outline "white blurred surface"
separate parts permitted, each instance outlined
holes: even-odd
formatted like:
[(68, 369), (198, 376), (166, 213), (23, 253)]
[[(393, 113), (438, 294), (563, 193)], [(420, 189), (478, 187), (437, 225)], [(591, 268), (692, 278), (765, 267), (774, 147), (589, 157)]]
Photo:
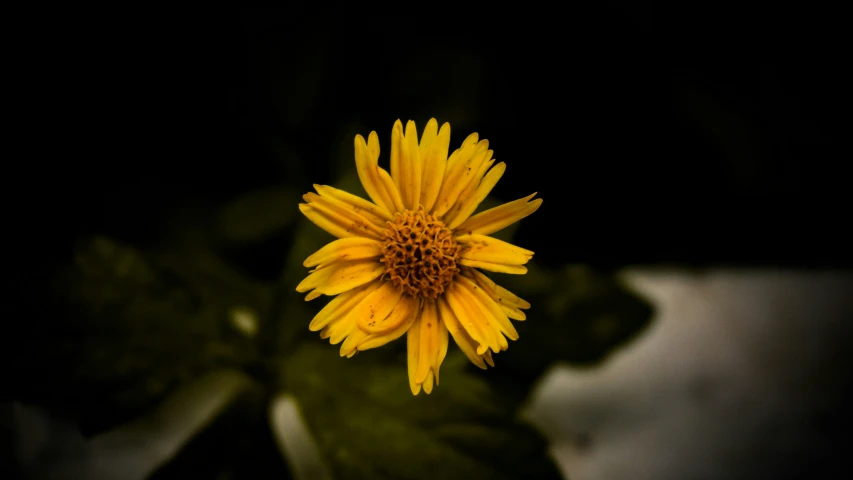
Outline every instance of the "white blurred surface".
[(298, 404), (291, 395), (278, 395), (272, 401), (270, 407), (270, 420), (272, 428), (278, 447), (287, 460), (294, 477), (299, 480), (331, 480), (332, 476), (322, 459), (315, 443), (302, 417)]
[(552, 441), (552, 450), (562, 470), (574, 480), (674, 480), (779, 478), (780, 472), (794, 473), (794, 469), (823, 455), (831, 448), (821, 430), (833, 405), (840, 403), (847, 378), (843, 364), (850, 331), (851, 274), (759, 271), (752, 272), (718, 271), (696, 274), (680, 271), (631, 270), (624, 273), (623, 280), (655, 304), (655, 318), (651, 328), (595, 369), (580, 370), (562, 366), (551, 370), (537, 390), (526, 414)]
[(50, 480), (72, 479), (101, 480), (144, 480), (157, 468), (167, 462), (233, 400), (252, 386), (252, 381), (241, 372), (232, 370), (219, 370), (207, 374), (181, 388), (149, 414), (140, 419), (86, 440), (73, 426), (45, 415), (40, 410), (15, 403), (7, 406), (11, 408), (17, 423), (18, 447), (17, 456), (26, 474), (31, 478)]

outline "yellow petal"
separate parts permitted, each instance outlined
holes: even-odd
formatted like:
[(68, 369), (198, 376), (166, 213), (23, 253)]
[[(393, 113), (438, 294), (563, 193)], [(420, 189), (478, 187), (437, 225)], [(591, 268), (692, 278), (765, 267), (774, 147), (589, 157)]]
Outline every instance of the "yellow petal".
[(537, 194), (535, 193), (528, 196), (479, 213), (471, 217), (456, 228), (455, 231), (461, 233), (473, 233), (487, 235), (498, 231), (518, 221), (535, 212), (542, 203), (542, 199), (537, 199), (528, 203), (528, 201)]
[(328, 320), (321, 318), (318, 322), (326, 323), (321, 332), (321, 338), (329, 338), (331, 344), (334, 345), (339, 343), (350, 336), (357, 329), (354, 317), (349, 317), (348, 313), (371, 293), (380, 287), (384, 282), (379, 279), (369, 284), (351, 292), (356, 292), (351, 295), (347, 292), (335, 298), (330, 304), (343, 297), (343, 300), (335, 305), (327, 314)]
[(381, 257), (383, 243), (375, 240), (362, 237), (350, 237), (336, 240), (326, 245), (316, 252), (308, 257), (302, 264), (306, 267), (315, 267), (322, 268), (333, 263), (340, 261), (346, 261), (370, 259)]
[(304, 299), (305, 301), (309, 301), (313, 300), (322, 296), (322, 292), (321, 292), (317, 290), (313, 290), (306, 295)]
[(487, 150), (484, 156), (475, 154), (469, 164), (469, 170), (461, 181), (466, 183), (464, 187), (459, 194), (453, 205), (444, 216), (445, 221), (448, 223), (455, 217), (461, 207), (460, 203), (474, 195), (476, 190), (487, 171), (493, 165), (495, 161), (491, 159), (493, 152), (492, 150)]
[(421, 157), (423, 165), (422, 184), (420, 202), (427, 212), (431, 211), (438, 196), (446, 169), (450, 135), (450, 123), (444, 123), (436, 137), (434, 132), (437, 125), (436, 119), (431, 119), (425, 130), (420, 143)]
[(530, 308), (530, 303), (522, 299), (506, 289), (498, 285), (484, 274), (473, 268), (465, 268), (462, 273), (471, 278), (501, 307), (508, 317), (517, 320), (522, 321), (526, 319), (526, 315), (519, 309), (526, 309)]
[[(435, 203), (430, 213), (439, 217), (448, 211), (454, 204), (458, 196), (465, 187), (467, 182), (459, 181), (467, 170), (470, 161), (473, 155), (478, 152), (484, 155), (487, 150), (488, 141), (478, 142), (478, 133), (472, 133), (463, 141), (462, 146), (451, 154), (447, 161), (444, 177)], [(484, 144), (485, 148), (481, 148)]]
[(395, 286), (390, 281), (386, 281), (380, 288), (370, 294), (351, 311), (348, 316), (356, 319), (357, 324), (362, 331), (367, 327), (373, 328), (380, 324), (390, 315), (394, 308), (400, 300), (403, 292)]
[(424, 381), (422, 385), (423, 389), (426, 394), (430, 394), (432, 392), (433, 388), (433, 379), (434, 375), (432, 370), (429, 370), (427, 376)]
[(321, 196), (331, 197), (342, 202), (381, 228), (385, 228), (386, 222), (393, 219), (393, 215), (384, 208), (350, 193), (327, 185), (319, 185), (315, 184), (314, 187)]
[(413, 395), (417, 395), (421, 389), (421, 384), (415, 381), (415, 375), (418, 365), (420, 341), (420, 314), (409, 329), (407, 335), (407, 364), (409, 384)]
[(386, 322), (398, 322), (397, 316), (402, 318), (396, 328), (388, 332), (380, 334), (369, 334), (357, 347), (358, 351), (362, 351), (379, 347), (397, 339), (407, 332), (419, 313), (419, 302), (417, 298), (409, 296), (403, 296), (392, 312), (386, 320)]
[(498, 264), (511, 265), (522, 265), (527, 263), (533, 255), (533, 252), (503, 241), (485, 235), (475, 234), (464, 234), (456, 237), (456, 240), (461, 246), (459, 254), (462, 259)]
[(431, 392), (433, 385), (433, 379), (437, 379), (438, 371), (447, 351), (448, 333), (443, 323), (439, 317), (435, 299), (426, 299), (422, 308), (408, 329), (407, 342), (409, 383), (413, 394), (417, 395), (422, 386), (427, 393)]
[[(349, 315), (356, 306), (360, 304), (369, 296), (383, 286), (386, 282), (381, 280), (377, 280), (361, 288), (356, 293), (336, 305), (329, 315), (334, 317), (324, 329), (321, 333), (321, 338), (330, 338), (330, 343), (334, 345), (339, 343), (345, 339), (349, 341), (342, 346), (342, 351), (341, 356), (348, 355), (354, 350), (353, 345), (357, 345), (362, 340), (366, 334), (357, 328), (356, 321), (357, 317)], [(333, 302), (347, 294), (348, 292), (337, 297)]]
[(522, 266), (510, 265), (466, 259), (461, 259), (459, 262), (460, 265), (476, 268), (499, 273), (503, 273), (521, 275), (526, 274), (528, 270), (527, 267)]
[(412, 210), (416, 209), (420, 199), (422, 168), (416, 126), (410, 119), (407, 123), (404, 135), (401, 122), (397, 119), (392, 130), (391, 175), (395, 185), (399, 191), (405, 208)]
[[(377, 205), (386, 209), (390, 213), (398, 212), (403, 209), (401, 197), (399, 192), (387, 171), (377, 165), (380, 151), (378, 137), (374, 131), (369, 136), (366, 146), (362, 138), (360, 142), (356, 137), (356, 160), (358, 172), (367, 192)], [(366, 178), (370, 183), (368, 191), (368, 184), (364, 183)]]
[[(477, 344), (476, 350), (478, 355), (482, 354), (482, 350), (486, 349), (488, 344), (478, 322), (475, 323), (466, 310), (461, 298), (455, 292), (452, 285), (446, 291), (443, 297), (452, 312), (452, 318), (456, 321), (460, 328), (464, 330)], [(448, 329), (453, 332), (448, 324)]]
[(463, 273), (473, 279), (488, 293), (500, 304), (512, 305), (517, 308), (528, 309), (531, 305), (526, 301), (504, 288), (498, 285), (484, 274), (474, 269), (464, 269)]
[(518, 334), (516, 330), (505, 313), (493, 299), (481, 288), (472, 280), (466, 277), (459, 276), (455, 281), (466, 288), (473, 296), (477, 305), (481, 310), (484, 316), (488, 316), (495, 320), (500, 332), (511, 340), (518, 340)]
[(434, 366), (439, 350), (439, 324), (436, 310), (426, 305), (422, 312), (419, 327), (420, 334), (419, 339), (420, 343), (418, 351), (418, 362), (415, 377), (416, 383), (422, 383), (426, 380), (426, 376)]
[(401, 168), (402, 159), (403, 129), (401, 120), (397, 119), (392, 127), (391, 140), (390, 169), (392, 180), (400, 192), (402, 192), (402, 174), (403, 172)]
[(309, 325), (309, 331), (317, 331), (323, 329), (327, 326), (342, 319), (357, 305), (368, 295), (381, 286), (383, 281), (377, 280), (339, 295), (334, 298), (322, 309), (315, 316)]
[[(339, 344), (351, 335), (357, 328), (354, 319), (347, 319), (345, 316), (343, 319), (324, 328), (322, 332), (325, 332), (326, 338), (329, 338), (330, 344), (335, 345)], [(321, 333), (321, 339), (323, 336)]]
[(378, 136), (375, 131), (371, 131), (369, 135), (368, 140), (366, 145), (369, 156), (374, 165), (378, 165), (378, 159), (380, 155), (380, 147), (379, 143)]
[(506, 314), (508, 318), (518, 321), (522, 321), (526, 320), (526, 314), (522, 311), (516, 308), (509, 307), (506, 305), (500, 305), (500, 307), (505, 314)]
[(438, 308), (439, 316), (442, 322), (459, 347), (469, 360), (478, 367), (482, 369), (487, 368), (482, 356), (476, 353), (477, 347), (477, 343), (460, 324), (449, 305), (445, 297), (441, 297), (436, 301)]
[(493, 189), (504, 173), (506, 169), (505, 163), (501, 162), (489, 171), (482, 180), (472, 194), (468, 195), (463, 194), (457, 203), (452, 218), (446, 217), (447, 227), (451, 229), (455, 229), (459, 225), (469, 218), (472, 214)]
[(448, 163), (448, 169), (442, 184), (442, 188), (440, 192), (435, 206), (433, 214), (437, 216), (442, 216), (453, 208), (459, 197), (476, 175), (483, 163), (488, 161), (492, 151), (488, 149), (488, 140), (481, 140), (475, 147), (473, 152), (465, 162), (457, 162), (452, 171)]
[(337, 263), (324, 268), (315, 270), (298, 285), (296, 290), (301, 293), (311, 290), (315, 290), (308, 300), (315, 298), (320, 294), (329, 295), (336, 295), (365, 284), (381, 276), (385, 271), (384, 264), (373, 260), (356, 260), (356, 261)]
[(326, 282), (329, 276), (334, 272), (334, 268), (324, 268), (311, 271), (311, 273), (297, 285), (296, 290), (297, 292), (302, 293), (315, 289)]
[(375, 132), (371, 132), (367, 144), (361, 135), (356, 135), (354, 143), (356, 166), (359, 178), (368, 195), (376, 205), (390, 212), (393, 211), (394, 205), (388, 195), (380, 177), (378, 164), (379, 150), (379, 145), (378, 138)]
[(488, 348), (492, 348), (496, 352), (500, 351), (501, 347), (500, 343), (497, 337), (498, 333), (492, 326), (489, 318), (483, 316), (473, 303), (466, 290), (454, 282), (449, 289), (445, 291), (445, 296), (455, 316), (463, 327), (473, 339), (479, 343), (477, 350), (477, 354), (482, 355)]
[[(461, 192), (451, 208), (443, 216), (445, 223), (449, 225), (457, 216), (465, 201), (474, 195), (481, 181), (486, 173), (496, 161), (491, 159), (482, 164), (473, 177), (474, 178), (469, 179), (468, 183)], [(487, 156), (490, 157), (493, 151), (489, 150)]]
[(383, 239), (383, 230), (374, 223), (370, 221), (347, 204), (334, 198), (321, 196), (314, 193), (308, 193), (303, 195), (303, 199), (313, 208), (318, 210), (325, 215), (338, 226), (344, 229), (348, 236), (361, 236), (376, 239)]
[(389, 201), (393, 208), (392, 212), (399, 212), (404, 209), (401, 195), (388, 172), (381, 168), (377, 168), (381, 183), (389, 199)]
[(447, 354), (448, 344), (448, 331), (444, 323), (440, 319), (438, 315), (437, 306), (434, 304), (432, 308), (435, 310), (435, 318), (438, 325), (438, 346), (439, 346), (437, 354), (434, 360), (432, 371), (434, 373), (436, 386), (439, 384), (439, 377), (440, 367)]
[[(465, 192), (468, 191), (470, 195), (476, 188), (480, 180), (487, 170), (493, 151), (488, 149), (488, 140), (481, 140), (477, 145), (472, 155), (466, 163), (461, 164), (454, 178), (445, 178), (445, 183), (449, 184), (449, 189), (446, 193), (450, 206), (445, 213), (452, 211)], [(441, 195), (442, 200), (446, 199)]]
[(419, 143), (419, 151), (422, 161), (425, 160), (430, 147), (436, 140), (438, 132), (438, 124), (435, 118), (431, 118), (427, 123), (422, 133)]
[[(508, 342), (503, 334), (504, 328), (501, 324), (501, 318), (496, 318), (492, 311), (477, 298), (473, 289), (468, 287), (472, 285), (480, 290), (474, 283), (467, 279), (459, 278), (464, 281), (453, 283), (460, 297), (463, 298), (466, 310), (471, 317), (479, 320), (480, 324), (480, 329), (484, 334), (488, 341), (489, 346), (495, 354), (508, 348)], [(507, 330), (517, 338), (517, 334), (510, 324)], [(509, 325), (509, 320), (502, 315), (503, 319)], [(479, 348), (477, 353), (482, 353)]]
[(407, 124), (405, 140), (403, 147), (404, 160), (402, 166), (407, 172), (405, 176), (407, 182), (401, 190), (407, 193), (403, 196), (408, 199), (404, 203), (409, 209), (416, 210), (420, 202), (423, 167), (418, 142), (418, 137), (415, 122), (410, 120)]
[(340, 351), (340, 355), (350, 357), (360, 344), (370, 335), (357, 326), (366, 319), (380, 321), (386, 319), (395, 308), (403, 294), (390, 282), (383, 281), (381, 286), (367, 295), (349, 312), (341, 323), (348, 324), (352, 322), (355, 326), (351, 331), (342, 345)]
[(363, 341), (368, 334), (355, 326), (342, 344), (340, 351), (340, 356), (350, 358), (356, 351), (357, 345)]
[(458, 149), (454, 150), (450, 155), (447, 162), (447, 167), (444, 179), (449, 178), (460, 172), (462, 167), (470, 158), (477, 146), (479, 139), (478, 133), (475, 132), (467, 136)]
[(328, 216), (326, 213), (308, 204), (299, 204), (298, 206), (300, 211), (310, 220), (319, 227), (336, 237), (343, 238), (357, 236), (351, 232), (346, 227), (339, 224), (336, 218)]
[[(370, 337), (392, 335), (406, 324), (411, 317), (417, 313), (418, 299), (414, 297), (404, 295), (400, 297), (393, 309), (384, 319), (372, 318), (366, 316), (358, 317), (357, 322), (359, 328), (372, 336)], [(388, 298), (393, 302), (394, 296)]]
[(491, 351), (486, 351), (483, 357), (485, 361), (489, 366), (494, 367), (494, 364)]

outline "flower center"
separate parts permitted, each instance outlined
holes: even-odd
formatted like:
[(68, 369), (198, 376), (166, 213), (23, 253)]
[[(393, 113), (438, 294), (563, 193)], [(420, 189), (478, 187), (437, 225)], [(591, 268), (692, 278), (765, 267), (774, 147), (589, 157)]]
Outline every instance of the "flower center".
[(386, 274), (397, 287), (402, 288), (408, 295), (435, 298), (442, 294), (458, 271), (457, 262), (459, 247), (452, 233), (441, 221), (420, 209), (416, 211), (406, 210), (395, 214), (394, 220), (388, 223), (388, 228), (383, 232), (386, 239), (383, 249), (384, 258), (380, 260), (386, 267)]

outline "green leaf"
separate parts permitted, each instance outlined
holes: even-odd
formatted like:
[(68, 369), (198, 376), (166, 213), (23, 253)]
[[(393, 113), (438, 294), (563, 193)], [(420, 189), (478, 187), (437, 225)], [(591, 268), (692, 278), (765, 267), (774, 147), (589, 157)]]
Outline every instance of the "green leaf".
[(288, 228), (299, 216), (298, 205), (301, 200), (301, 192), (288, 186), (253, 191), (241, 197), (225, 207), (219, 215), (216, 224), (219, 235), (225, 242), (234, 243), (255, 242)]
[(440, 384), (429, 394), (412, 395), (408, 384), (405, 358), (376, 364), (368, 351), (349, 359), (340, 358), (335, 347), (318, 343), (304, 346), (287, 359), (284, 368), (285, 385), (298, 401), (319, 448), (337, 479), (427, 479), (442, 478), (489, 479), (518, 478), (562, 478), (548, 455), (546, 442), (539, 434), (515, 418), (515, 411), (504, 408), (493, 390), (482, 376), (469, 373), (466, 359), (458, 351), (449, 355), (441, 367)]
[(145, 253), (102, 237), (93, 237), (80, 242), (73, 263), (53, 277), (51, 291), (34, 293), (43, 296), (43, 305), (21, 340), (31, 355), (21, 361), (13, 391), (14, 397), (43, 407), (53, 413), (69, 417), (88, 435), (108, 429), (139, 416), (159, 403), (168, 393), (201, 373), (220, 367), (244, 367), (257, 361), (255, 342), (258, 317), (267, 314), (271, 297), (268, 289), (245, 281), (211, 257), (195, 251), (183, 252)]

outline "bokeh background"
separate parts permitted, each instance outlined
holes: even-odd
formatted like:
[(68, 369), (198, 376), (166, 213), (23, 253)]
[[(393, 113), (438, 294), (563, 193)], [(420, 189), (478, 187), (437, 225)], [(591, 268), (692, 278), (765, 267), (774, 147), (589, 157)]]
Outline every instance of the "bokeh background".
[[(618, 479), (812, 478), (838, 469), (849, 434), (849, 375), (845, 353), (850, 341), (849, 181), (843, 173), (850, 157), (840, 103), (844, 83), (835, 30), (826, 16), (695, 11), (669, 12), (601, 5), (562, 13), (509, 8), (470, 13), (446, 7), (439, 17), (404, 11), (395, 16), (342, 6), (295, 5), (280, 9), (144, 11), (54, 13), (38, 24), (46, 43), (32, 62), (39, 106), (32, 108), (39, 130), (8, 189), (24, 184), (12, 205), (9, 266), (17, 292), (4, 338), (3, 435), (5, 478), (529, 478)], [(451, 149), (476, 130), (509, 168), (488, 202), (493, 205), (537, 192), (546, 201), (538, 212), (501, 235), (536, 253), (527, 276), (495, 278), (534, 304), (517, 341), (497, 359), (497, 368), (483, 373), (450, 356), (434, 395), (411, 397), (405, 380), (404, 342), (346, 360), (306, 327), (324, 300), (306, 303), (292, 290), (305, 273), (301, 261), (331, 238), (299, 215), (296, 206), (314, 182), (360, 191), (354, 172), (353, 136), (378, 131), (386, 166), (391, 126), (397, 118), (423, 126), (432, 117), (452, 125)]]

